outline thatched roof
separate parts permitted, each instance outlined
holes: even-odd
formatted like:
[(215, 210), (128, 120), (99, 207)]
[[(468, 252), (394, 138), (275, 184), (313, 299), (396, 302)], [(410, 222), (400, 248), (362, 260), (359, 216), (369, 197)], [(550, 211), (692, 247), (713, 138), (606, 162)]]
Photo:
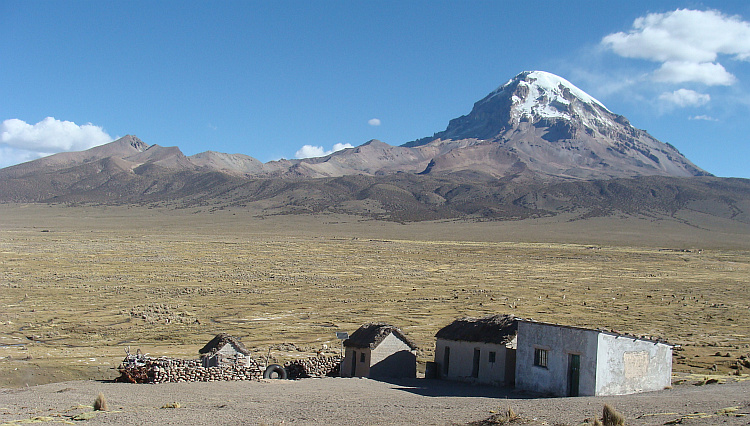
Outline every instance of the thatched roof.
[(353, 333), (343, 343), (345, 347), (368, 348), (373, 349), (379, 345), (388, 335), (392, 333), (407, 344), (412, 349), (417, 349), (416, 344), (407, 337), (404, 334), (399, 328), (385, 323), (368, 323), (363, 325)]
[(224, 346), (229, 343), (233, 344), (237, 349), (237, 351), (245, 355), (249, 355), (250, 353), (242, 343), (236, 338), (225, 333), (218, 334), (201, 349), (200, 348), (199, 353), (205, 355), (210, 356), (219, 351)]
[(441, 339), (459, 341), (477, 342), (501, 344), (506, 344), (513, 340), (517, 334), (518, 324), (519, 318), (512, 315), (494, 315), (481, 318), (473, 318), (467, 317), (458, 319), (445, 327), (438, 331), (435, 337)]

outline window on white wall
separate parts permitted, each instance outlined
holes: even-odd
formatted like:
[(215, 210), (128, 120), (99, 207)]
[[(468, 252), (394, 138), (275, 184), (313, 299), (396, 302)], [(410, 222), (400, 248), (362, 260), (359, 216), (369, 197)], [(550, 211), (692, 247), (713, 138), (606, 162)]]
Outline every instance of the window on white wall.
[(548, 364), (548, 350), (543, 349), (539, 348), (535, 348), (534, 353), (534, 366), (538, 366), (540, 367), (547, 368)]
[(490, 351), (489, 354), (488, 362), (491, 363), (495, 363), (496, 361), (496, 352), (494, 351)]

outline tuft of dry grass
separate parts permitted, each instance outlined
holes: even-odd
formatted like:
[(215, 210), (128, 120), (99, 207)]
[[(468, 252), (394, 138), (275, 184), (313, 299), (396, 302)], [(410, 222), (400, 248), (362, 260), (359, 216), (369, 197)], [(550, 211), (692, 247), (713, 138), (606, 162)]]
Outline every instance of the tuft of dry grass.
[(510, 406), (505, 411), (493, 415), (486, 419), (474, 422), (468, 423), (468, 425), (473, 426), (482, 426), (497, 425), (516, 424), (520, 423), (525, 424), (529, 423), (526, 421), (517, 414), (515, 412)]
[(603, 416), (602, 420), (603, 426), (624, 426), (625, 422), (625, 417), (608, 404), (605, 404), (603, 408)]
[(108, 409), (107, 405), (107, 401), (105, 397), (102, 393), (99, 393), (95, 400), (94, 405), (93, 404), (94, 411), (107, 411)]

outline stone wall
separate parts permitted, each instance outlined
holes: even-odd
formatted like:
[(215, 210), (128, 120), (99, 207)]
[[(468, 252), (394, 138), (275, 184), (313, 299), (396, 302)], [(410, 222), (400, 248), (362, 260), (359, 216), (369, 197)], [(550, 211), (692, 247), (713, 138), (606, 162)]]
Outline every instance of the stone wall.
[(163, 357), (153, 358), (140, 355), (138, 356), (128, 355), (118, 369), (122, 375), (116, 381), (136, 383), (198, 382), (241, 380), (260, 380), (263, 376), (263, 371), (256, 361), (251, 358), (246, 359), (247, 365), (229, 364), (211, 367), (203, 367), (201, 360), (188, 360)]
[(287, 371), (289, 379), (293, 379), (315, 377), (340, 377), (341, 355), (329, 356), (331, 357), (319, 356), (285, 362), (284, 367)]

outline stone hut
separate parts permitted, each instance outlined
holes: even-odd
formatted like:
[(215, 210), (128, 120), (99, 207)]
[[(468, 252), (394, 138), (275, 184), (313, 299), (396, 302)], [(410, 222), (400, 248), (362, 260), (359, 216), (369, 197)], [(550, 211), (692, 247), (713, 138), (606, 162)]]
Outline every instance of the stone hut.
[(369, 323), (363, 325), (344, 341), (345, 354), (341, 367), (341, 377), (399, 378), (416, 378), (416, 354), (417, 346), (397, 327), (382, 323)]
[(518, 329), (518, 318), (512, 315), (494, 315), (481, 318), (460, 318), (438, 331), (436, 337), (435, 359), (437, 376), (443, 379), (502, 385), (513, 385), (515, 378), (516, 343)]
[(226, 333), (219, 333), (199, 351), (201, 358), (203, 367), (217, 367), (230, 365), (247, 366), (250, 353), (242, 343), (236, 338)]
[(671, 385), (672, 359), (672, 346), (662, 340), (640, 337), (603, 330), (561, 325), (527, 320), (518, 321), (516, 373), (516, 388), (556, 396), (595, 396), (628, 394), (638, 392), (660, 390)]

